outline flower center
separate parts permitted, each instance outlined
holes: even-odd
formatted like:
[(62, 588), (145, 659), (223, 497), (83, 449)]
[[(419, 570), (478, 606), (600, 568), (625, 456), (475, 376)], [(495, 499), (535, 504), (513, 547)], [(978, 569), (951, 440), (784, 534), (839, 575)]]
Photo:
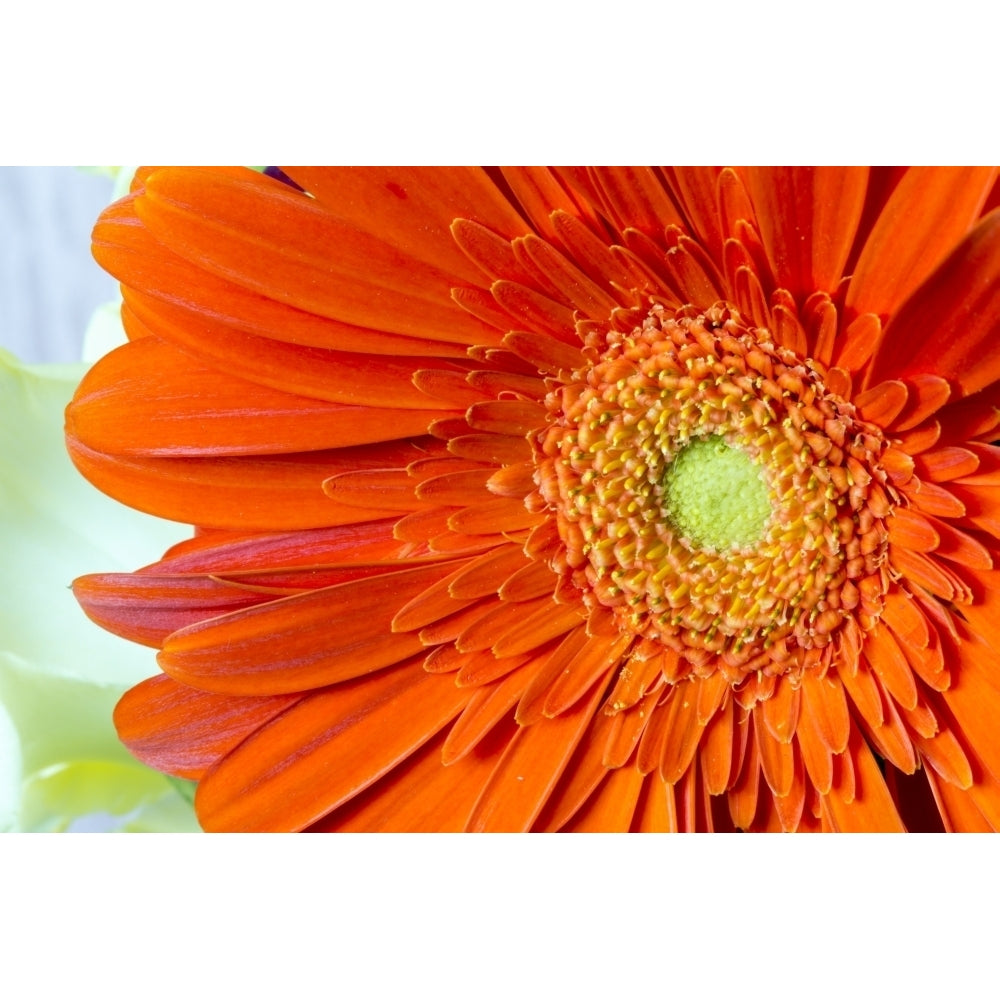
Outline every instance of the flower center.
[(587, 601), (613, 608), (621, 626), (681, 651), (692, 666), (723, 665), (734, 682), (756, 669), (782, 672), (798, 661), (796, 651), (825, 646), (850, 615), (877, 619), (885, 587), (887, 535), (882, 515), (891, 508), (877, 460), (884, 446), (879, 429), (858, 419), (853, 406), (825, 388), (823, 368), (773, 344), (768, 330), (747, 328), (734, 307), (721, 303), (703, 312), (689, 306), (672, 313), (655, 304), (639, 326), (625, 334), (612, 329), (598, 359), (548, 395), (549, 424), (539, 437), (538, 478), (540, 498), (555, 512), (569, 576)]
[(676, 533), (698, 547), (717, 550), (746, 548), (760, 541), (772, 509), (760, 466), (744, 449), (729, 446), (722, 437), (712, 435), (692, 442), (681, 450), (667, 468), (664, 481), (665, 512)]

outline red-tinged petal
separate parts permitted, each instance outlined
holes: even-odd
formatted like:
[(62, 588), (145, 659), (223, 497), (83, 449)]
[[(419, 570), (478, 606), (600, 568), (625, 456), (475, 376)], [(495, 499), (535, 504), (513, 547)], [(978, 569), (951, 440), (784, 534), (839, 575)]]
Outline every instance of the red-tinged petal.
[(897, 184), (866, 240), (848, 287), (845, 305), (849, 316), (870, 312), (885, 317), (891, 315), (908, 296), (918, 288), (945, 256), (961, 239), (978, 218), (996, 176), (996, 167), (911, 167)]
[(214, 532), (183, 541), (172, 547), (162, 559), (138, 572), (158, 574), (187, 574), (198, 573), (221, 574), (280, 567), (286, 569), (303, 566), (345, 567), (359, 565), (390, 565), (395, 566), (408, 557), (423, 554), (414, 548), (398, 541), (393, 534), (394, 521), (390, 519), (368, 523), (282, 533), (245, 533)]
[[(324, 495), (320, 486), (327, 475), (353, 457), (353, 449), (279, 456), (198, 458), (111, 457), (93, 450), (73, 438), (67, 438), (67, 451), (80, 472), (103, 492), (139, 510), (179, 522), (219, 528), (268, 531), (322, 527), (382, 519), (396, 512), (394, 508), (373, 506), (365, 509), (337, 504)], [(367, 461), (375, 449), (364, 445), (356, 461)]]
[(955, 384), (957, 398), (968, 396), (1000, 380), (1000, 338), (996, 335), (1000, 321), (1000, 211), (994, 211), (977, 225), (954, 251), (944, 260), (889, 321), (868, 374), (869, 383), (875, 383), (885, 378), (909, 378), (923, 373), (942, 376)]
[(158, 649), (169, 634), (206, 618), (231, 612), (269, 600), (268, 596), (233, 587), (207, 577), (193, 576), (157, 576), (134, 574), (102, 574), (82, 577), (73, 582), (74, 595), (89, 618), (105, 629), (126, 639)]
[(833, 365), (847, 372), (859, 372), (870, 359), (882, 335), (882, 324), (878, 316), (871, 313), (866, 313), (859, 316), (847, 325), (834, 344)]
[(136, 757), (151, 767), (182, 778), (197, 779), (247, 737), (298, 700), (298, 695), (281, 695), (263, 698), (242, 698), (213, 694), (185, 686), (162, 674), (142, 682), (126, 692), (115, 708), (114, 721), (120, 739)]
[(603, 684), (597, 683), (589, 698), (583, 700), (569, 711), (549, 721), (521, 728), (511, 741), (483, 789), (465, 828), (474, 832), (518, 832), (530, 829), (562, 773), (591, 720), (603, 694)]
[(458, 533), (470, 535), (482, 534), (486, 535), (510, 533), (533, 527), (543, 516), (527, 509), (522, 501), (510, 498), (486, 499), (475, 506), (465, 508), (452, 515), (448, 520), (449, 529)]
[(473, 560), (449, 583), (448, 590), (450, 596), (458, 600), (471, 600), (496, 594), (511, 575), (524, 567), (535, 565), (528, 561), (519, 546), (514, 545), (504, 545)]
[(169, 636), (159, 657), (160, 667), (180, 681), (202, 689), (238, 695), (278, 694), (310, 689), (350, 679), (399, 662), (425, 648), (416, 635), (392, 633), (391, 620), (398, 607), (455, 569), (454, 564), (448, 563), (384, 574), (261, 605), (247, 610), (203, 621)]
[(482, 432), (513, 435), (530, 433), (545, 425), (546, 413), (542, 405), (531, 400), (516, 399), (504, 399), (476, 403), (470, 406), (467, 412), (467, 421), (473, 430)]
[(418, 499), (415, 491), (417, 485), (404, 468), (387, 468), (383, 469), (365, 469), (341, 473), (324, 479), (321, 484), (323, 493), (339, 506), (364, 510), (373, 506), (385, 511), (407, 512), (422, 507), (430, 506), (432, 502)]
[(288, 173), (330, 213), (360, 230), (374, 235), (418, 260), (443, 268), (462, 280), (476, 281), (477, 274), (451, 238), (450, 227), (455, 219), (461, 217), (505, 235), (508, 240), (524, 233), (527, 228), (524, 221), (486, 172), (478, 167), (314, 167), (287, 167)]
[(315, 201), (284, 185), (250, 172), (243, 180), (206, 171), (164, 169), (151, 175), (135, 205), (136, 213), (154, 236), (174, 252), (202, 268), (248, 290), (297, 308), (348, 323), (410, 336), (440, 338), (435, 331), (445, 330), (468, 343), (496, 343), (496, 332), (453, 306), (450, 299), (451, 276), (416, 260), (382, 240), (338, 220)]
[(773, 266), (778, 286), (788, 288), (800, 301), (816, 290), (833, 293), (840, 282), (863, 209), (868, 173), (867, 168), (777, 168), (751, 168), (747, 173), (748, 186), (756, 211), (761, 237)]
[(629, 288), (629, 273), (616, 259), (605, 242), (598, 237), (579, 219), (563, 211), (556, 211), (552, 217), (554, 227), (561, 244), (566, 246), (573, 260), (602, 288), (607, 289), (616, 286), (623, 288)]
[(524, 237), (522, 245), (532, 261), (552, 288), (558, 293), (561, 301), (585, 316), (603, 321), (619, 306), (619, 302), (607, 291), (544, 240), (532, 236)]
[(361, 680), (307, 696), (249, 737), (209, 772), (199, 785), (195, 804), (202, 826), (209, 831), (256, 832), (301, 830), (336, 808), (385, 774), (443, 729), (459, 712), (469, 696), (455, 686), (450, 677), (426, 674), (418, 661)]
[(849, 746), (844, 756), (849, 754), (853, 765), (853, 780), (846, 784), (834, 783), (829, 795), (821, 796), (822, 809), (833, 829), (842, 832), (906, 832), (874, 758), (857, 731), (853, 731)]
[(497, 302), (512, 318), (508, 326), (549, 334), (560, 342), (575, 348), (579, 342), (575, 329), (575, 317), (572, 309), (522, 285), (507, 281), (497, 281), (491, 287), (491, 292)]
[(928, 521), (939, 536), (939, 543), (935, 550), (935, 555), (975, 570), (988, 570), (993, 568), (993, 559), (988, 548), (971, 535), (933, 516), (928, 516)]

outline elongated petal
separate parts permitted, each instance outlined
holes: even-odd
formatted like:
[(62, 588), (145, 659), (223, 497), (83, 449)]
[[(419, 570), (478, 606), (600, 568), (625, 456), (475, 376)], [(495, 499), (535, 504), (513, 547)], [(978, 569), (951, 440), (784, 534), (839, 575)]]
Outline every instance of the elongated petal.
[(911, 167), (896, 186), (866, 241), (851, 279), (845, 303), (848, 317), (869, 312), (885, 317), (893, 312), (928, 276), (977, 219), (996, 176), (994, 167)]
[(959, 390), (955, 398), (968, 396), (1000, 380), (1000, 252), (1000, 213), (999, 209), (983, 219), (913, 294), (888, 323), (867, 379), (873, 384), (885, 378), (902, 378), (925, 374), (939, 375), (955, 382)]
[(251, 173), (240, 179), (213, 173), (166, 170), (153, 172), (136, 202), (136, 212), (152, 234), (181, 256), (242, 287), (293, 306), (345, 322), (411, 336), (434, 335), (435, 329), (451, 329), (471, 343), (496, 343), (496, 332), (451, 304), (449, 276), (435, 268), (419, 262), (382, 240), (342, 223), (304, 195)]
[[(87, 373), (67, 414), (67, 433), (97, 450), (112, 454), (162, 456), (260, 455), (315, 451), (423, 435), (430, 422), (443, 416), (428, 397), (429, 409), (398, 409), (326, 403), (259, 386), (199, 364), (155, 338), (144, 338), (112, 352)], [(121, 420), (123, 408), (129, 410), (130, 420)]]
[(753, 168), (748, 173), (749, 188), (761, 229), (761, 236), (774, 269), (778, 285), (803, 298), (814, 291), (835, 292), (852, 245), (863, 208), (868, 174), (867, 168), (851, 167), (814, 168)]
[(450, 677), (427, 674), (417, 662), (354, 683), (307, 696), (249, 737), (212, 769), (200, 783), (195, 801), (199, 816), (206, 831), (299, 831), (322, 817), (382, 776), (437, 733), (458, 713), (469, 695), (457, 688)]

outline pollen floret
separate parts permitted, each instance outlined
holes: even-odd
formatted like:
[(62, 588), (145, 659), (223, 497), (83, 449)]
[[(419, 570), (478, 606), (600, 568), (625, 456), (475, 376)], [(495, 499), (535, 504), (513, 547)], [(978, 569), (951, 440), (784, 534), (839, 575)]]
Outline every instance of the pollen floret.
[[(886, 583), (887, 515), (892, 509), (878, 461), (884, 443), (879, 429), (858, 419), (853, 406), (826, 389), (822, 367), (774, 344), (767, 329), (747, 327), (734, 307), (721, 303), (704, 312), (688, 306), (671, 313), (658, 303), (631, 334), (613, 337), (597, 362), (548, 395), (550, 424), (540, 437), (539, 478), (541, 495), (555, 512), (573, 580), (591, 600), (614, 609), (622, 626), (682, 652), (693, 667), (717, 661), (732, 669), (734, 681), (754, 670), (781, 671), (798, 662), (793, 651), (824, 647), (849, 616), (866, 625), (878, 618)], [(711, 482), (701, 510), (691, 494)]]

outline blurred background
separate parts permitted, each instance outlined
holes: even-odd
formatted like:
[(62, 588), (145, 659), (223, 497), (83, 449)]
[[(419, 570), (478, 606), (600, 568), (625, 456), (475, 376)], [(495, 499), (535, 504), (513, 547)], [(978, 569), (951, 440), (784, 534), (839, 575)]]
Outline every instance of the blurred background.
[(117, 283), (94, 263), (90, 253), (90, 232), (99, 213), (112, 199), (113, 178), (76, 167), (0, 167), (0, 345), (26, 362), (74, 362), (80, 360), (84, 331), (95, 308), (117, 297)]

